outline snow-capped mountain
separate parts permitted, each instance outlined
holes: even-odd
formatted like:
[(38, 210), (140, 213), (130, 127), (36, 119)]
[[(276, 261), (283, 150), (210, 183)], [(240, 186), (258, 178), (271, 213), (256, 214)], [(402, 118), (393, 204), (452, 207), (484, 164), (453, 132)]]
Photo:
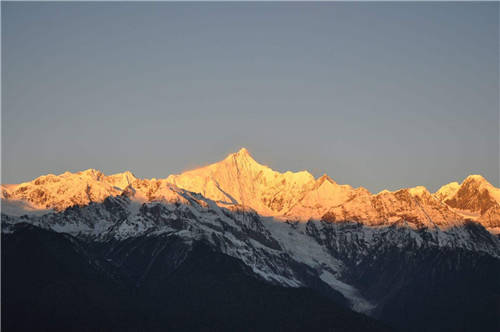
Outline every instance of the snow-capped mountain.
[(485, 178), (480, 175), (471, 175), (464, 180), (460, 185), (455, 182), (441, 187), (435, 195), (439, 200), (443, 202), (465, 218), (471, 219), (480, 223), (490, 231), (496, 233), (500, 233), (500, 189), (496, 188), (488, 182)]
[(471, 175), (460, 185), (455, 182), (444, 186), (433, 194), (421, 186), (403, 189), (392, 192), (385, 190), (377, 194), (371, 194), (367, 189), (338, 184), (326, 174), (316, 180), (308, 171), (279, 173), (255, 161), (245, 148), (228, 156), (222, 161), (177, 175), (171, 175), (163, 179), (139, 179), (129, 172), (106, 176), (102, 172), (91, 169), (81, 172), (42, 176), (32, 181), (15, 185), (3, 185), (1, 194), (6, 212), (12, 206), (21, 206), (29, 210), (52, 209), (58, 212), (72, 206), (83, 206), (93, 202), (101, 202), (107, 197), (120, 195), (132, 189), (136, 197), (144, 201), (159, 200), (165, 193), (161, 191), (169, 184), (181, 189), (200, 194), (222, 206), (239, 205), (253, 209), (262, 216), (273, 216), (280, 219), (306, 221), (324, 219), (332, 222), (353, 221), (369, 225), (388, 225), (405, 223), (413, 227), (433, 227), (447, 228), (472, 220), (480, 223), (494, 233), (500, 225), (500, 189), (494, 187), (481, 176)]
[(102, 202), (106, 197), (120, 195), (127, 186), (137, 180), (132, 173), (128, 172), (106, 176), (101, 172), (93, 169), (89, 169), (85, 171), (74, 173), (66, 172), (57, 176), (52, 174), (41, 176), (31, 182), (27, 182), (16, 185), (2, 185), (1, 197), (7, 207), (10, 203), (22, 202), (32, 210), (37, 210), (52, 209), (56, 211), (60, 211), (72, 206), (83, 206), (93, 202)]
[[(28, 225), (71, 237), (90, 261), (97, 260), (106, 275), (127, 277), (140, 284), (157, 262), (157, 257), (173, 239), (182, 243), (183, 251), (202, 243), (212, 250), (241, 262), (258, 279), (277, 286), (309, 288), (355, 311), (371, 315), (403, 329), (421, 328), (420, 315), (438, 319), (438, 312), (429, 312), (426, 308), (431, 304), (442, 310), (451, 306), (458, 312), (469, 314), (469, 304), (463, 304), (462, 295), (471, 300), (471, 305), (485, 306), (484, 293), (492, 294), (495, 301), (500, 298), (500, 239), (493, 233), (498, 225), (498, 190), (480, 176), (470, 176), (460, 185), (453, 183), (445, 186), (432, 195), (424, 186), (372, 194), (366, 189), (340, 185), (326, 175), (316, 179), (307, 171), (279, 173), (256, 162), (245, 148), (217, 163), (162, 179), (138, 179), (129, 172), (107, 176), (96, 170), (43, 176), (20, 185), (2, 185), (2, 234), (7, 239), (13, 239)], [(143, 253), (139, 269), (134, 258), (138, 250)], [(140, 244), (155, 240), (154, 246)], [(446, 325), (437, 324), (435, 331)]]

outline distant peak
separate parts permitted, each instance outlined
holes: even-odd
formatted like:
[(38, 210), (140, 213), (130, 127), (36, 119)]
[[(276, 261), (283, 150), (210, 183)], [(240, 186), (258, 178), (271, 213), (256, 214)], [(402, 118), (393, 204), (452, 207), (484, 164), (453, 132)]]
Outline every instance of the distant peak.
[(422, 186), (415, 186), (417, 187), (408, 188), (408, 191), (411, 195), (416, 196), (421, 196), (425, 194), (429, 194), (429, 192), (426, 187)]
[(237, 153), (237, 154), (244, 155), (250, 155), (249, 151), (244, 147), (242, 147)]
[(457, 182), (451, 182), (447, 184), (438, 189), (435, 194), (444, 196), (448, 196), (455, 193), (455, 192), (459, 190), (460, 186), (461, 185)]
[(103, 177), (104, 175), (101, 171), (94, 169), (91, 168), (77, 173), (83, 175), (88, 176), (97, 180), (101, 179), (102, 175)]
[(245, 148), (241, 148), (239, 151), (234, 154), (236, 156), (242, 158), (249, 158), (253, 159), (253, 158), (249, 151)]
[(389, 194), (392, 193), (392, 192), (386, 189), (384, 189), (382, 190), (375, 195)]
[(78, 173), (87, 174), (95, 174), (102, 173), (99, 170), (91, 168), (87, 169), (83, 171), (82, 171)]
[(248, 150), (247, 149), (243, 147), (238, 151), (227, 156), (229, 157), (225, 158), (227, 159), (246, 160), (250, 160), (255, 162), (255, 161)]
[(476, 174), (471, 174), (473, 175), (469, 175), (464, 181), (464, 182), (468, 182), (472, 181), (477, 182), (487, 182), (487, 181), (482, 175)]
[(324, 174), (315, 181), (319, 184), (320, 184), (324, 183), (326, 181), (330, 182), (332, 184), (336, 184), (336, 182), (330, 177), (325, 173), (326, 174)]
[(461, 185), (458, 182), (454, 181), (455, 182), (451, 182), (441, 187), (444, 188), (457, 188)]
[(123, 177), (136, 178), (134, 174), (130, 171), (125, 171), (125, 172), (113, 174), (111, 176), (119, 177)]

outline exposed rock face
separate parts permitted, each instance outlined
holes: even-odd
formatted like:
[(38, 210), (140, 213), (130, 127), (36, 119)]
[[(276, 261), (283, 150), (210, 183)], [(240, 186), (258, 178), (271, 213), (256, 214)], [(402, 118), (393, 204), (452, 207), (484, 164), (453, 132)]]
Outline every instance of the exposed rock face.
[(312, 218), (313, 219), (321, 219), (324, 214), (328, 212), (329, 208), (341, 205), (358, 197), (365, 197), (370, 196), (370, 192), (364, 188), (354, 188), (348, 185), (339, 185), (327, 175), (324, 175), (318, 179), (317, 179), (313, 187), (304, 194), (302, 199), (299, 200), (286, 214), (287, 217), (305, 220)]
[(455, 225), (460, 222), (464, 218), (450, 210), (448, 207), (437, 200), (423, 187), (419, 187), (408, 189), (402, 189), (395, 192), (383, 192), (376, 195), (360, 195), (342, 205), (333, 208), (324, 215), (323, 219), (329, 221), (347, 221), (351, 220), (374, 226), (378, 225), (403, 224), (418, 228), (423, 227), (431, 227), (435, 226), (448, 227)]
[[(113, 280), (117, 277), (131, 280), (133, 287), (145, 285), (149, 277), (159, 272), (157, 282), (148, 287), (156, 294), (158, 287), (172, 281), (162, 273), (167, 269), (176, 270), (186, 253), (202, 244), (218, 255), (224, 255), (246, 267), (244, 273), (275, 286), (310, 288), (356, 311), (372, 315), (405, 331), (423, 331), (461, 330), (463, 323), (455, 317), (467, 317), (473, 326), (481, 326), (484, 331), (496, 331), (496, 304), (500, 298), (498, 275), (500, 268), (500, 238), (492, 234), (499, 227), (498, 189), (477, 176), (468, 177), (461, 185), (451, 184), (432, 195), (424, 186), (372, 194), (365, 189), (338, 184), (326, 175), (316, 179), (307, 172), (281, 174), (257, 163), (244, 149), (218, 163), (163, 179), (138, 179), (128, 172), (107, 176), (96, 170), (43, 176), (27, 183), (2, 186), (2, 237), (15, 244), (29, 232), (42, 233), (51, 238), (74, 244), (84, 262), (94, 263)], [(13, 259), (26, 266), (24, 258), (10, 249)], [(20, 209), (16, 215), (8, 209), (13, 204)], [(34, 209), (52, 209), (56, 211), (40, 210), (40, 216), (33, 213)], [(26, 283), (35, 284), (27, 272)], [(197, 268), (189, 269), (187, 276), (192, 275)], [(48, 247), (45, 236), (41, 246)], [(18, 273), (12, 279), (17, 279), (24, 274)], [(74, 274), (80, 276), (82, 267)]]
[(81, 172), (42, 176), (30, 182), (14, 185), (2, 186), (3, 207), (8, 212), (13, 205), (19, 210), (53, 209), (59, 212), (71, 206), (83, 206), (93, 202), (103, 202), (105, 198), (111, 196), (126, 195), (142, 202), (183, 199), (175, 196), (174, 187), (197, 193), (214, 201), (219, 205), (231, 209), (235, 207), (254, 210), (261, 215), (278, 217), (282, 219), (304, 221), (312, 219), (334, 222), (356, 221), (369, 225), (405, 224), (415, 228), (426, 227), (451, 227), (472, 220), (480, 223), (492, 232), (500, 232), (500, 190), (494, 187), (479, 175), (471, 175), (461, 184), (454, 182), (444, 186), (432, 195), (425, 187), (408, 188), (392, 192), (386, 190), (374, 195), (364, 188), (354, 188), (348, 185), (339, 185), (326, 174), (316, 180), (308, 171), (279, 173), (255, 161), (245, 148), (216, 163), (162, 179), (139, 179), (129, 172), (107, 176), (100, 172), (92, 169)]
[[(489, 210), (497, 205), (484, 191), (499, 193), (500, 192), (480, 176), (471, 176), (461, 186), (455, 182), (442, 187), (438, 192), (432, 194), (423, 186), (398, 190), (394, 192), (384, 191), (373, 196), (366, 188), (354, 188), (348, 185), (340, 185), (326, 175), (316, 179), (306, 171), (296, 173), (288, 172), (282, 174), (258, 163), (252, 158), (245, 148), (236, 153), (230, 155), (223, 161), (191, 171), (168, 177), (167, 181), (187, 190), (197, 192), (215, 201), (236, 203), (251, 207), (263, 215), (280, 216), (287, 219), (306, 221), (310, 219), (319, 219), (337, 222), (354, 221), (370, 225), (386, 225), (400, 223), (415, 227), (436, 227), (446, 228), (461, 224), (468, 220), (476, 220), (493, 231), (500, 219), (495, 209)], [(453, 201), (457, 195), (461, 205), (481, 206), (481, 219), (457, 211)], [(478, 185), (468, 184), (479, 182), (483, 189), (475, 189)], [(462, 194), (465, 186), (467, 195)]]
[(489, 183), (480, 175), (472, 175), (467, 177), (454, 193), (445, 198), (445, 202), (451, 207), (463, 210), (468, 210), (472, 212), (477, 212), (481, 214), (485, 213), (489, 209), (497, 205), (500, 198), (500, 190), (494, 187)]
[[(459, 186), (458, 183), (451, 183), (442, 187), (434, 196), (453, 209), (464, 217), (477, 221), (489, 230), (495, 233), (500, 232), (500, 190), (492, 185), (483, 177), (479, 175), (471, 175), (464, 180)], [(443, 195), (444, 191), (447, 194)]]
[[(136, 198), (157, 184), (139, 191), (129, 187), (122, 195), (106, 198), (103, 202), (71, 207), (61, 212), (32, 216), (13, 217), (2, 213), (2, 242), (19, 243), (18, 248), (25, 248), (21, 242), (26, 229), (38, 232), (42, 229), (50, 232), (51, 237), (74, 243), (84, 262), (93, 262), (113, 279), (131, 279), (134, 292), (158, 271), (175, 270), (184, 255), (199, 244), (204, 244), (208, 250), (231, 257), (247, 267), (248, 274), (275, 286), (308, 288), (356, 311), (366, 313), (395, 325), (406, 331), (422, 331), (458, 330), (453, 319), (458, 315), (468, 316), (473, 324), (480, 324), (484, 331), (494, 331), (494, 307), (489, 302), (483, 303), (483, 298), (492, 295), (495, 302), (500, 293), (497, 277), (500, 266), (500, 240), (477, 223), (469, 223), (444, 230), (433, 227), (419, 229), (397, 225), (371, 227), (360, 223), (311, 220), (306, 222), (279, 221), (273, 218), (260, 216), (251, 210), (237, 205), (224, 208), (201, 195), (181, 189), (171, 184), (162, 184), (154, 193), (160, 201), (142, 202)], [(31, 248), (28, 257), (33, 257), (33, 248), (55, 246), (50, 257), (58, 257), (67, 252), (56, 242), (44, 240)], [(155, 294), (159, 285), (168, 285), (175, 289), (176, 285), (161, 273), (158, 282), (150, 287)], [(32, 274), (17, 273), (10, 280), (23, 278), (33, 285)], [(11, 256), (10, 262), (19, 260), (25, 266), (24, 256), (17, 256), (15, 250), (6, 250)], [(190, 269), (188, 275), (204, 273), (197, 266)], [(423, 316), (435, 319), (436, 323), (429, 327)], [(60, 270), (55, 262), (48, 270), (52, 272)], [(78, 267), (74, 275), (80, 275), (83, 271)], [(172, 242), (180, 245), (167, 250)], [(170, 296), (168, 292), (161, 294), (164, 299)], [(448, 319), (441, 322), (443, 315)]]

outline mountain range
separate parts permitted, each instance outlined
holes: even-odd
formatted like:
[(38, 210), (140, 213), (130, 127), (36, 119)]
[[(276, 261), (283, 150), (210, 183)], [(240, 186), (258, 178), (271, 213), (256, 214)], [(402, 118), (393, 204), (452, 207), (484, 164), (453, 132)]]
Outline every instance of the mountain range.
[(470, 175), (461, 184), (454, 182), (445, 185), (433, 194), (422, 186), (401, 189), (393, 192), (386, 190), (373, 194), (363, 187), (354, 188), (349, 185), (339, 185), (326, 174), (316, 179), (308, 171), (279, 173), (255, 161), (246, 148), (242, 149), (219, 162), (177, 175), (171, 175), (163, 179), (138, 179), (130, 171), (107, 176), (98, 170), (90, 169), (82, 172), (44, 175), (32, 181), (15, 185), (2, 185), (1, 194), (6, 212), (19, 215), (28, 211), (39, 212), (45, 210), (61, 211), (71, 206), (85, 206), (92, 202), (103, 202), (106, 197), (132, 193), (134, 199), (143, 202), (178, 199), (174, 192), (176, 188), (198, 193), (224, 207), (237, 206), (251, 209), (263, 216), (271, 216), (284, 220), (308, 221), (312, 219), (336, 222), (353, 221), (372, 226), (405, 223), (412, 227), (438, 227), (444, 229), (470, 221), (477, 222), (493, 233), (500, 233), (500, 189), (496, 188), (480, 175)]
[[(99, 327), (105, 330), (161, 330), (166, 326), (178, 330), (292, 330), (383, 331), (393, 329), (407, 331), (497, 331), (500, 327), (500, 205), (500, 191), (479, 175), (468, 176), (461, 184), (453, 182), (432, 193), (422, 186), (372, 194), (367, 189), (338, 184), (327, 175), (316, 178), (307, 171), (279, 173), (255, 161), (245, 148), (216, 163), (161, 179), (140, 179), (127, 172), (107, 176), (94, 169), (76, 173), (51, 174), (20, 184), (2, 185), (2, 294), (2, 325), (10, 330), (26, 330), (40, 325), (46, 329), (93, 330)], [(86, 310), (93, 313), (92, 320), (85, 314)]]

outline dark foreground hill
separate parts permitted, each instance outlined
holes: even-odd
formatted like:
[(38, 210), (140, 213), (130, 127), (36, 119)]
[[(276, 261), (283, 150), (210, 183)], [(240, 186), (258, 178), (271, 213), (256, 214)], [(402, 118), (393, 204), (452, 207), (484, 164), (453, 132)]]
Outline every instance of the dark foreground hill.
[[(2, 234), (2, 331), (11, 331), (391, 331), (386, 325), (376, 320), (348, 309), (333, 300), (310, 289), (282, 287), (270, 284), (256, 278), (250, 269), (237, 259), (214, 251), (210, 246), (201, 241), (188, 246), (177, 238), (144, 239), (123, 243), (118, 246), (86, 243), (68, 235), (60, 234), (28, 225), (20, 225), (15, 234)], [(130, 261), (122, 266), (116, 266), (102, 257), (102, 253), (113, 248), (133, 253)], [(154, 256), (153, 260), (143, 260), (145, 256)], [(145, 269), (141, 266), (144, 262), (148, 264)]]

